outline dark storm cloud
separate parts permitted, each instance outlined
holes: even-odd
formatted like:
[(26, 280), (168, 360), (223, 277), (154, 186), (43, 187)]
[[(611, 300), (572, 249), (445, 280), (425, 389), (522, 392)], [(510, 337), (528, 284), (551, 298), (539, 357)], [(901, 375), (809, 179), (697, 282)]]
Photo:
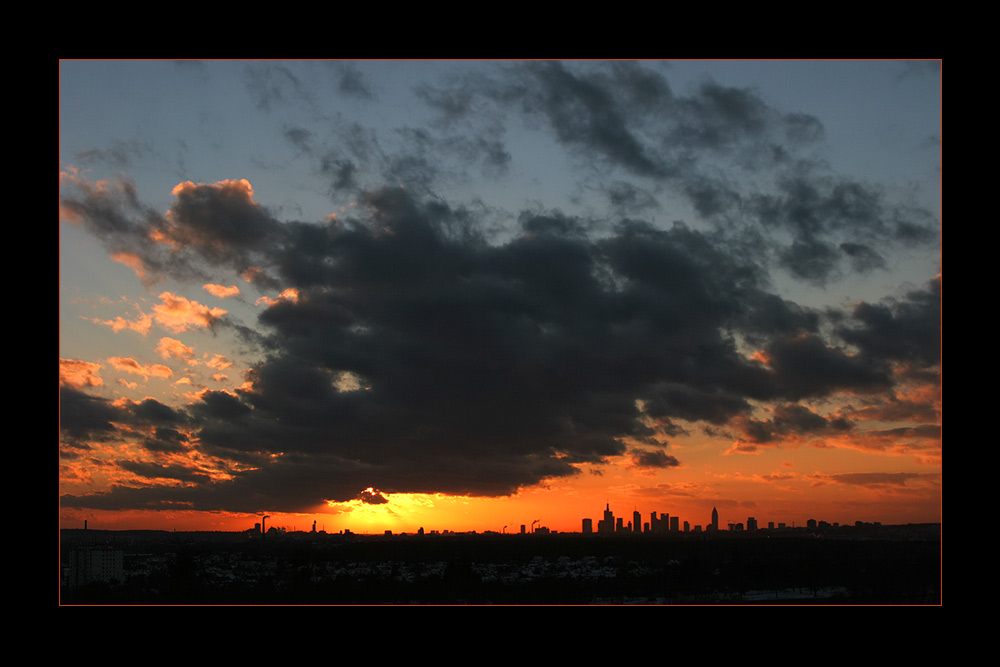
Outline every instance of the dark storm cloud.
[(805, 334), (797, 336), (777, 338), (766, 347), (770, 365), (774, 372), (774, 395), (796, 400), (821, 397), (837, 390), (866, 393), (889, 389), (894, 384), (887, 364), (883, 363), (873, 364), (874, 359), (854, 356), (845, 349), (834, 347), (818, 335)]
[[(81, 225), (101, 240), (112, 254), (123, 254), (141, 260), (143, 274), (155, 283), (157, 277), (168, 275), (185, 280), (201, 280), (209, 278), (216, 269), (227, 269), (241, 273), (260, 264), (270, 264), (269, 254), (282, 243), (286, 231), (267, 209), (253, 201), (251, 186), (244, 181), (227, 181), (211, 184), (182, 183), (174, 189), (175, 200), (165, 215), (158, 213), (140, 201), (133, 185), (126, 181), (106, 187), (92, 187), (81, 182), (78, 192), (61, 200), (61, 207), (70, 214), (72, 223)], [(268, 274), (259, 274), (255, 281), (266, 287), (276, 287), (277, 283)]]
[(172, 431), (187, 422), (186, 415), (153, 399), (147, 399), (139, 403), (119, 405), (102, 398), (95, 397), (68, 386), (61, 386), (59, 391), (60, 429), (69, 442), (84, 442), (95, 439), (100, 440), (117, 438), (123, 426), (127, 427), (139, 425), (157, 430), (157, 437), (167, 440), (173, 440)]
[(793, 234), (791, 243), (778, 249), (776, 260), (794, 276), (819, 284), (838, 275), (845, 261), (854, 270), (863, 273), (885, 266), (884, 258), (870, 246), (889, 248), (932, 244), (936, 239), (935, 224), (930, 213), (907, 205), (888, 202), (880, 189), (858, 182), (817, 173), (816, 167), (809, 166), (779, 180), (777, 190), (771, 193), (756, 193), (746, 199), (744, 210), (763, 229), (781, 229)]
[(210, 479), (207, 474), (178, 465), (161, 465), (144, 462), (124, 461), (118, 464), (122, 469), (149, 480), (166, 479), (184, 482), (206, 482)]
[(114, 423), (119, 417), (121, 411), (105, 399), (94, 397), (75, 389), (67, 387), (60, 387), (60, 428), (64, 440), (71, 444), (82, 444), (91, 439), (103, 439), (113, 434), (116, 430)]
[(676, 458), (661, 451), (633, 450), (628, 452), (633, 464), (642, 468), (668, 468), (680, 466), (680, 462)]
[(127, 408), (128, 412), (141, 422), (169, 428), (182, 424), (186, 421), (186, 417), (168, 406), (154, 399), (148, 398)]
[(380, 492), (373, 490), (367, 489), (358, 495), (358, 499), (367, 504), (383, 504), (389, 502)]
[(940, 363), (941, 345), (941, 281), (939, 277), (930, 282), (925, 289), (911, 291), (901, 299), (889, 299), (879, 304), (859, 303), (852, 312), (851, 319), (838, 328), (838, 334), (846, 341), (856, 346), (869, 358), (908, 362), (920, 367), (934, 366)]
[(148, 451), (164, 453), (179, 452), (184, 451), (184, 444), (188, 437), (176, 429), (162, 428), (157, 428), (152, 436), (143, 439), (142, 444)]
[[(665, 230), (626, 220), (610, 236), (590, 237), (587, 222), (559, 214), (526, 213), (521, 219), (522, 234), (503, 244), (488, 243), (465, 212), (391, 188), (371, 194), (356, 217), (320, 224), (272, 224), (262, 211), (208, 189), (176, 209), (175, 224), (199, 232), (188, 250), (218, 261), (220, 247), (239, 257), (249, 248), (282, 283), (300, 288), (299, 300), (281, 300), (260, 314), (271, 355), (250, 370), (251, 387), (235, 396), (212, 391), (191, 408), (200, 447), (207, 453), (258, 467), (213, 490), (192, 492), (191, 500), (207, 510), (242, 505), (254, 488), (270, 489), (259, 508), (294, 510), (326, 499), (347, 500), (369, 485), (387, 492), (413, 491), (503, 495), (548, 478), (576, 474), (575, 464), (625, 455), (624, 437), (650, 443), (653, 432), (642, 418), (657, 417), (670, 430), (673, 419), (718, 424), (751, 411), (751, 401), (824, 397), (835, 391), (883, 391), (893, 384), (886, 366), (868, 364), (826, 343), (815, 330), (816, 315), (765, 292), (766, 274), (683, 224)], [(745, 331), (767, 341), (768, 369), (740, 355), (731, 332)], [(851, 329), (859, 343), (877, 349), (876, 331), (894, 329), (876, 314), (862, 308), (853, 315), (865, 328)], [(176, 415), (162, 406), (140, 404), (132, 415), (167, 425)], [(228, 216), (234, 211), (249, 215), (247, 233), (236, 233)], [(210, 229), (213, 217), (187, 208), (198, 201), (217, 212), (219, 229)], [(170, 443), (158, 437), (148, 447), (161, 450)]]
[(886, 260), (876, 251), (866, 246), (855, 243), (844, 243), (840, 247), (843, 252), (849, 256), (852, 267), (859, 273), (866, 273), (876, 269), (885, 268), (886, 264)]
[(795, 241), (779, 253), (779, 261), (794, 277), (821, 284), (829, 277), (836, 272), (840, 257), (836, 247), (813, 238), (803, 238)]
[(223, 183), (207, 185), (185, 184), (175, 189), (175, 199), (160, 230), (172, 241), (200, 253), (208, 258), (245, 251), (259, 251), (272, 240), (277, 232), (275, 220), (265, 209), (251, 199), (248, 191), (249, 185), (241, 182), (228, 181)]
[(833, 436), (853, 430), (855, 425), (849, 420), (839, 417), (824, 417), (804, 405), (794, 404), (779, 404), (773, 408), (773, 419), (761, 420), (750, 418), (741, 418), (735, 422), (739, 437), (738, 450), (743, 451), (754, 451), (757, 445), (777, 445), (789, 438)]
[[(183, 187), (166, 217), (149, 213), (127, 187), (115, 195), (86, 189), (66, 204), (113, 249), (130, 249), (152, 268), (182, 279), (206, 266), (242, 272), (253, 266), (274, 288), (296, 287), (299, 298), (279, 300), (260, 314), (256, 337), (267, 354), (249, 370), (247, 386), (233, 393), (208, 392), (184, 414), (150, 403), (124, 415), (158, 427), (145, 445), (150, 452), (168, 452), (189, 427), (201, 452), (240, 464), (228, 482), (160, 490), (119, 488), (99, 498), (66, 498), (68, 505), (166, 507), (178, 502), (197, 509), (295, 511), (357, 498), (360, 489), (500, 495), (627, 454), (626, 441), (655, 445), (657, 435), (682, 433), (681, 421), (720, 426), (742, 417), (752, 441), (765, 442), (777, 433), (830, 432), (845, 427), (795, 404), (800, 400), (892, 391), (892, 362), (910, 361), (918, 371), (933, 365), (933, 293), (837, 314), (834, 340), (822, 328), (831, 314), (816, 312), (770, 292), (769, 262), (777, 257), (796, 275), (822, 283), (846, 263), (867, 271), (878, 266), (880, 241), (919, 238), (928, 221), (890, 207), (879, 191), (817, 174), (795, 161), (796, 151), (823, 135), (815, 118), (774, 111), (752, 91), (706, 83), (686, 94), (675, 93), (659, 73), (630, 62), (585, 70), (554, 62), (511, 67), (503, 76), (462, 79), (421, 93), (443, 115), (440, 125), (400, 130), (395, 151), (361, 125), (337, 125), (338, 142), (323, 143), (305, 126), (287, 125), (285, 137), (316, 161), (333, 194), (355, 191), (358, 205), (330, 222), (280, 222), (239, 182)], [(503, 111), (513, 111), (551, 132), (559, 144), (615, 176), (605, 192), (622, 216), (611, 220), (534, 207), (510, 218), (509, 235), (495, 239), (481, 209), (445, 201), (433, 191), (468, 164), (498, 175), (509, 166), (502, 125)], [(79, 392), (65, 393), (63, 428), (81, 442), (104, 433), (115, 437), (115, 408)], [(711, 224), (659, 226), (627, 216), (654, 209), (662, 188), (675, 189)], [(261, 104), (272, 109), (300, 89), (291, 72), (257, 72), (251, 77)], [(760, 193), (714, 175), (723, 162), (745, 175), (764, 169), (773, 176), (774, 190)], [(676, 467), (680, 461), (661, 449), (632, 454), (644, 466)], [(756, 403), (780, 404), (769, 423), (749, 419)], [(186, 471), (130, 465), (134, 475), (197, 475)], [(478, 135), (469, 115), (486, 104), (490, 110)], [(774, 248), (760, 240), (773, 231), (786, 240)], [(746, 344), (760, 351), (766, 363), (751, 359)], [(373, 181), (393, 187), (360, 189)]]

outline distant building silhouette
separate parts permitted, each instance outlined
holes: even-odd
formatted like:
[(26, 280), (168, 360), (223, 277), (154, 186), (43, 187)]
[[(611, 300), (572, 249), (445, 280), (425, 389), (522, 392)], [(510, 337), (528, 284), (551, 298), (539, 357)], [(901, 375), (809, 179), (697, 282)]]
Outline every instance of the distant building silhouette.
[(604, 512), (603, 519), (599, 520), (598, 525), (598, 534), (613, 534), (615, 531), (615, 518), (608, 504), (606, 504), (606, 508)]
[(719, 524), (719, 516), (717, 508), (713, 507), (711, 518), (711, 522), (709, 528), (710, 530), (717, 531)]

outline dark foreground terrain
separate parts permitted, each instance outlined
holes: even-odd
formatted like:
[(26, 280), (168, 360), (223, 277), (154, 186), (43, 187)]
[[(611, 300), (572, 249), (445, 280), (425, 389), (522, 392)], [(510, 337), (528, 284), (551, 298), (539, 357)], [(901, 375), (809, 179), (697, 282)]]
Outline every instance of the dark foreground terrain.
[[(937, 605), (941, 603), (941, 557), (940, 524), (741, 533), (605, 536), (574, 534), (528, 535), (468, 534), (375, 536), (311, 533), (258, 534), (64, 530), (61, 534), (61, 604), (233, 605), (304, 604), (329, 605), (378, 604), (569, 604), (684, 604), (688, 605), (759, 604)], [(109, 581), (85, 581), (71, 568), (79, 553), (97, 548), (116, 553), (120, 567)]]

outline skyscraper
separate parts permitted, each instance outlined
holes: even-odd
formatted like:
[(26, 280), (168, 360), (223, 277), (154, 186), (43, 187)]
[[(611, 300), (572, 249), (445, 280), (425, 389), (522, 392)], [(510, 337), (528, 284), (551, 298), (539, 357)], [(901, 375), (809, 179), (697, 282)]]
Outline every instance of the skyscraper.
[(711, 526), (711, 530), (718, 530), (719, 521), (719, 517), (717, 509), (714, 506), (712, 511)]
[(606, 504), (606, 508), (604, 512), (604, 518), (598, 522), (598, 533), (603, 534), (615, 533), (615, 518), (608, 504)]

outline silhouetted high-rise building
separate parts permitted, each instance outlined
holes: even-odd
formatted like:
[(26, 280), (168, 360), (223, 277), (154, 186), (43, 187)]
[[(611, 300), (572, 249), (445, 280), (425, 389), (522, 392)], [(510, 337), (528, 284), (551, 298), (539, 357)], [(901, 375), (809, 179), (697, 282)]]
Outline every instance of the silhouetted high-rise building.
[(592, 519), (588, 518), (584, 518), (582, 521), (582, 532), (585, 534), (590, 534), (593, 532)]
[(717, 508), (713, 507), (712, 513), (711, 517), (710, 530), (718, 530), (719, 521), (719, 517), (718, 513)]
[(606, 508), (604, 512), (604, 518), (598, 522), (598, 534), (611, 534), (615, 532), (615, 518), (608, 504), (606, 504)]
[(633, 517), (632, 528), (633, 532), (637, 533), (641, 532), (642, 527), (641, 514), (637, 510), (633, 512)]

